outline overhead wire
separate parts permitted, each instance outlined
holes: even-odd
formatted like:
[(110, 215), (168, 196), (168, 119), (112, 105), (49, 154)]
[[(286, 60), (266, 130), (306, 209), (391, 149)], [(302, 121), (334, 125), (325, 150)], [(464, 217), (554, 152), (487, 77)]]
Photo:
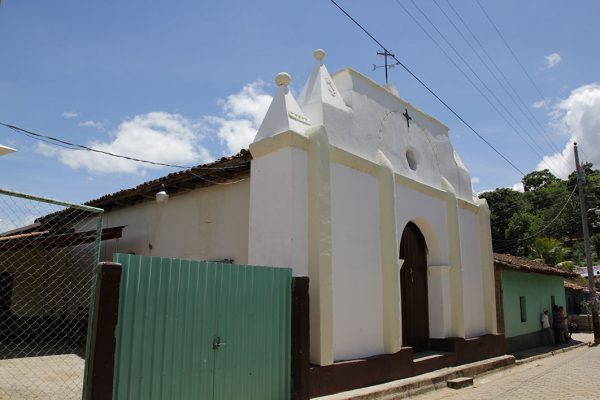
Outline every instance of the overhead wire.
[[(399, 0), (394, 0), (413, 21), (445, 55), (449, 60), (490, 105), (496, 112), (527, 146), (546, 164), (553, 169), (557, 168), (550, 165), (543, 155), (544, 151), (535, 140), (507, 108), (490, 87), (483, 80), (480, 76), (458, 51), (420, 7), (416, 4), (414, 0), (410, 0), (412, 4), (457, 56), (504, 111), (507, 114), (512, 117), (516, 125), (520, 128), (521, 133), (506, 116), (475, 83), (468, 75), (445, 50), (440, 44), (417, 19)], [(524, 139), (523, 132), (530, 140)], [(531, 143), (537, 146), (539, 151), (535, 149)]]
[(457, 112), (420, 78), (416, 74), (394, 55), (377, 39), (342, 7), (334, 0), (329, 1), (337, 7), (337, 8), (383, 50), (388, 53), (390, 53), (392, 58), (412, 77), (443, 105), (448, 110), (468, 128), (472, 132), (480, 139), (515, 170), (524, 176), (526, 174), (509, 159), (486, 139), (461, 116)]
[[(560, 151), (551, 140), (549, 140), (542, 125), (524, 102), (505, 75), (496, 65), (496, 69), (500, 71), (505, 83), (502, 82), (494, 71), (490, 67), (452, 19), (439, 3), (438, 0), (434, 0), (435, 4), (456, 31), (467, 44), (497, 83), (498, 83), (514, 105), (543, 139), (553, 152), (558, 152)], [(479, 41), (466, 24), (448, 0), (446, 0), (447, 5), (451, 8), (467, 29), (480, 45), (481, 49), (485, 50)], [(485, 53), (495, 66), (495, 64), (486, 51)], [(512, 94), (505, 84), (506, 82), (513, 92)]]
[(546, 98), (541, 91), (519, 59), (497, 26), (493, 21), (490, 16), (482, 5), (479, 0), (476, 0), (476, 2), (486, 17), (505, 45), (528, 79), (532, 85), (541, 97), (542, 99)]
[(549, 146), (556, 152), (560, 152), (560, 149), (549, 139), (545, 133), (545, 130), (543, 126), (536, 116), (532, 112), (506, 75), (494, 60), (492, 56), (488, 52), (485, 47), (477, 37), (457, 10), (449, 0), (445, 0), (447, 4), (470, 35), (486, 57), (494, 67), (504, 81), (512, 91), (521, 104), (536, 124), (541, 132), (544, 139)]
[[(560, 217), (572, 199), (574, 194), (577, 189), (576, 185), (569, 195), (569, 196), (559, 211), (550, 222), (533, 234), (523, 238), (513, 239), (496, 239), (492, 242), (499, 242), (507, 244), (509, 243), (513, 244), (524, 241), (530, 240), (537, 237), (551, 227), (554, 222)], [(555, 232), (558, 228), (556, 226), (554, 230)]]
[(54, 137), (31, 131), (9, 123), (0, 122), (0, 125), (8, 128), (13, 131), (33, 139), (70, 150), (83, 150), (92, 152), (116, 158), (125, 159), (130, 161), (165, 167), (187, 170), (186, 172), (200, 179), (216, 185), (228, 185), (237, 183), (246, 179), (229, 182), (218, 182), (199, 175), (193, 172), (192, 169), (199, 169), (212, 171), (238, 169), (247, 165), (246, 163), (235, 166), (213, 167), (195, 166), (195, 167), (172, 164), (146, 160), (134, 157), (117, 154), (93, 148)]

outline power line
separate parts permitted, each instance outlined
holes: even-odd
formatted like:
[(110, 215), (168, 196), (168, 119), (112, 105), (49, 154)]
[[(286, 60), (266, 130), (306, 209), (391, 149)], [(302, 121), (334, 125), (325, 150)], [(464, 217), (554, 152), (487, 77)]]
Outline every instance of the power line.
[[(566, 201), (563, 205), (560, 210), (552, 220), (544, 227), (533, 234), (524, 238), (506, 240), (500, 239), (494, 240), (494, 242), (511, 243), (517, 243), (523, 241), (529, 240), (538, 236), (545, 231), (558, 219), (565, 209), (571, 200), (575, 191), (578, 187), (574, 187)], [(557, 228), (553, 229), (557, 231)]]
[[(500, 106), (504, 110), (503, 114), (488, 97), (472, 80), (466, 73), (443, 48), (435, 38), (429, 34), (429, 33), (418, 20), (399, 0), (394, 0), (404, 11), (434, 43), (463, 75), (470, 83), (490, 105), (496, 112), (530, 149), (544, 162), (550, 167), (552, 167), (543, 157), (544, 151), (525, 129), (493, 91), (483, 80), (479, 75), (445, 36), (418, 5), (412, 0), (410, 1), (418, 11), (452, 50), (455, 54), (471, 72), (480, 83)], [(520, 129), (520, 132), (505, 115), (504, 113), (508, 114), (514, 121)], [(539, 152), (533, 147), (531, 143), (535, 144), (540, 151)], [(530, 139), (528, 140), (520, 133), (522, 132)]]
[(525, 75), (541, 97), (542, 98), (546, 98), (541, 92), (539, 88), (535, 83), (532, 78), (518, 58), (515, 53), (502, 34), (499, 29), (493, 21), (482, 5), (479, 0), (476, 1), (478, 5), (485, 15), (487, 19), (495, 30), (504, 43), (515, 60), (521, 68)]
[[(401, 67), (405, 70), (420, 84), (432, 95), (447, 109), (488, 146), (514, 169), (522, 175), (526, 174), (521, 170), (502, 153), (497, 149), (476, 130), (468, 123), (451, 107), (413, 72), (394, 55), (393, 57)], [(390, 51), (367, 30), (334, 0), (330, 0), (338, 9), (378, 45), (385, 51), (388, 52)]]
[(235, 166), (215, 167), (192, 167), (151, 161), (113, 153), (96, 149), (83, 145), (74, 143), (61, 139), (35, 132), (10, 124), (0, 122), (0, 125), (4, 126), (18, 133), (36, 140), (67, 149), (72, 150), (83, 150), (101, 154), (108, 156), (152, 165), (188, 170), (187, 172), (196, 177), (203, 180), (216, 185), (226, 185), (240, 182), (241, 180), (233, 182), (217, 182), (196, 174), (190, 170), (196, 168), (204, 170), (212, 170), (216, 171), (221, 170), (238, 169), (246, 166), (246, 163)]
[[(543, 127), (529, 108), (524, 102), (505, 75), (489, 55), (481, 43), (474, 34), (468, 27), (468, 26), (448, 0), (446, 0), (447, 5), (451, 8), (463, 25), (471, 35), (484, 53), (500, 73), (504, 80), (512, 90), (513, 94), (509, 91), (504, 83), (499, 79), (497, 74), (489, 67), (488, 63), (483, 60), (479, 53), (442, 7), (439, 5), (438, 0), (434, 0), (436, 5), (454, 28), (468, 45), (488, 71), (502, 88), (506, 94), (511, 100), (515, 106), (523, 115), (531, 125), (543, 138), (553, 151), (559, 152), (558, 148), (548, 139)], [(516, 99), (520, 101), (520, 106), (517, 102)]]

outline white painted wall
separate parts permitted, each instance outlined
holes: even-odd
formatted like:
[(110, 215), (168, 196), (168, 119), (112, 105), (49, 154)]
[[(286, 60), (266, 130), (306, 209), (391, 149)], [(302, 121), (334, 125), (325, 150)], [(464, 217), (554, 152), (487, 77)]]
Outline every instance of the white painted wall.
[(486, 333), (485, 328), (483, 281), (481, 266), (479, 227), (478, 215), (469, 210), (459, 209), (459, 224), (461, 240), (461, 253), (463, 277), (464, 299), (465, 336), (470, 337), (479, 336)]
[(411, 221), (418, 225), (426, 240), (428, 251), (428, 265), (443, 265), (448, 263), (448, 247), (445, 202), (442, 200), (429, 196), (408, 187), (396, 183), (396, 217), (399, 241), (406, 225)]
[(217, 185), (194, 190), (186, 193), (171, 196), (168, 202), (158, 204), (154, 200), (104, 213), (103, 228), (125, 225), (122, 238), (103, 242), (101, 250), (101, 260), (111, 261), (113, 252), (117, 252), (200, 260), (233, 259), (235, 263), (245, 264), (248, 260), (248, 227), (250, 179), (230, 185)]
[(381, 254), (379, 240), (379, 201), (378, 180), (373, 176), (332, 162), (331, 170), (332, 261), (333, 279), (333, 343), (335, 360), (351, 359), (383, 353), (383, 336), (381, 266)]
[(408, 222), (412, 221), (418, 226), (425, 238), (428, 250), (427, 259), (428, 266), (435, 266), (434, 271), (428, 271), (429, 325), (430, 337), (441, 338), (447, 337), (450, 325), (450, 298), (448, 274), (448, 270), (437, 266), (448, 266), (448, 247), (446, 210), (444, 201), (424, 194), (411, 188), (398, 184), (396, 184), (396, 214), (398, 234), (398, 240), (400, 240), (404, 229)]
[[(448, 127), (433, 118), (359, 73), (350, 69), (344, 69), (333, 75), (333, 81), (341, 93), (345, 102), (352, 110), (352, 114), (348, 117), (345, 112), (332, 107), (324, 108), (324, 124), (327, 128), (331, 144), (376, 163), (377, 150), (381, 150), (391, 162), (396, 172), (435, 188), (441, 189), (441, 180), (444, 176), (457, 191), (457, 197), (472, 202), (472, 191), (469, 173), (455, 153), (448, 136)], [(410, 168), (406, 158), (406, 150), (414, 151), (417, 162), (416, 171)], [(411, 119), (409, 128), (403, 114), (406, 109)], [(306, 114), (311, 119), (311, 114)]]
[(252, 184), (250, 194), (249, 232), (248, 241), (248, 260), (249, 264), (283, 267), (292, 267), (294, 276), (308, 276), (308, 268), (307, 167), (307, 156), (304, 150), (288, 147), (273, 152), (267, 156), (253, 160), (251, 166)]

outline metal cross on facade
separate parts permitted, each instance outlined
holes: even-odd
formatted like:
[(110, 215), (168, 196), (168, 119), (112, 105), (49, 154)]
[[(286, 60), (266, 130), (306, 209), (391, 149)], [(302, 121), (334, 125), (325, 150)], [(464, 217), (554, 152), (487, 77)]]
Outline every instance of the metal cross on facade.
[(410, 122), (408, 121), (412, 120), (412, 117), (409, 116), (408, 111), (405, 107), (405, 112), (402, 114), (405, 118), (407, 123), (407, 127), (410, 128)]
[(397, 65), (401, 63), (397, 62), (393, 64), (388, 64), (388, 57), (396, 58), (395, 57), (395, 55), (386, 50), (383, 52), (377, 52), (377, 55), (384, 56), (384, 65), (382, 66), (378, 66), (374, 64), (373, 65), (373, 71), (374, 71), (379, 68), (385, 68), (385, 76), (386, 86), (388, 83), (388, 69), (393, 68)]

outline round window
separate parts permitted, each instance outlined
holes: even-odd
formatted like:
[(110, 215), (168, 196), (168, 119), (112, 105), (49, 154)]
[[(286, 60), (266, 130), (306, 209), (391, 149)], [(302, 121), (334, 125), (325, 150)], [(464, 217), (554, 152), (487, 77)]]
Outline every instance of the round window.
[(409, 166), (412, 170), (416, 171), (417, 167), (417, 161), (416, 154), (414, 150), (407, 150), (406, 153), (406, 158)]

